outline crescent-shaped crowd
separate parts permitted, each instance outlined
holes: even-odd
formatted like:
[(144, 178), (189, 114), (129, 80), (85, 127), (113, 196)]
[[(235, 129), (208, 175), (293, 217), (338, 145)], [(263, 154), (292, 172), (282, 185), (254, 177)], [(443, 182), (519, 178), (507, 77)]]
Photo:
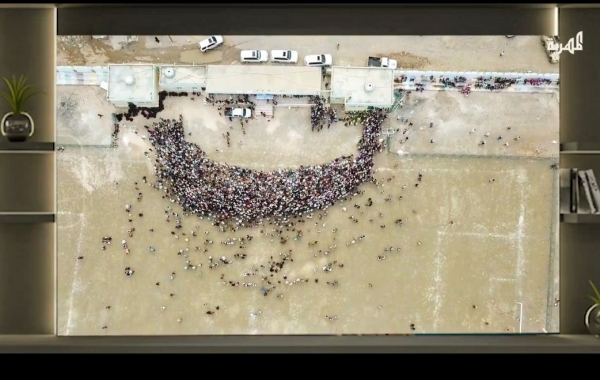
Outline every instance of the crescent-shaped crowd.
[(265, 218), (286, 219), (303, 215), (319, 209), (326, 209), (337, 201), (353, 194), (362, 183), (373, 181), (373, 163), (375, 153), (383, 151), (383, 144), (380, 137), (381, 125), (387, 116), (385, 111), (372, 111), (365, 119), (362, 136), (357, 145), (358, 152), (353, 155), (340, 157), (326, 164), (272, 171), (260, 171), (216, 162), (208, 158), (206, 153), (197, 144), (186, 141), (182, 116), (177, 120), (161, 119), (148, 128), (150, 141), (156, 156), (154, 168), (158, 181), (155, 186), (164, 193), (165, 197), (181, 205), (186, 213), (212, 217), (217, 221), (233, 220), (239, 225), (248, 226), (258, 224)]

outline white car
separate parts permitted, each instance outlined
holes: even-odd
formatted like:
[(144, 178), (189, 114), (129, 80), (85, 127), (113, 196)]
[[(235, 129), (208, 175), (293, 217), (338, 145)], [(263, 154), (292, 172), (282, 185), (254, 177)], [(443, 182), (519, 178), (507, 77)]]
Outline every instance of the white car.
[(235, 108), (231, 110), (231, 117), (251, 118), (252, 117), (252, 113), (251, 109), (245, 108)]
[(332, 55), (328, 54), (320, 54), (316, 55), (311, 55), (305, 56), (304, 61), (307, 67), (308, 66), (323, 67), (332, 65)]
[(268, 52), (265, 50), (243, 50), (240, 54), (241, 62), (250, 63), (254, 62), (255, 63), (260, 63), (267, 62), (269, 58)]
[(298, 61), (298, 52), (296, 51), (282, 50), (272, 50), (271, 53), (271, 62), (280, 63), (297, 63)]
[(198, 43), (199, 49), (200, 47), (201, 52), (205, 52), (209, 50), (211, 50), (221, 45), (224, 41), (222, 36), (218, 35), (216, 36), (212, 36)]

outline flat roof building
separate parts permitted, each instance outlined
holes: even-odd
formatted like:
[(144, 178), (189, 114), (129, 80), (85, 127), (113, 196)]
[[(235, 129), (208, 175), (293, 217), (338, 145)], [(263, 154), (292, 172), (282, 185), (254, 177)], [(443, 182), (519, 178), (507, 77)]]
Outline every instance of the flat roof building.
[(258, 94), (281, 95), (296, 95), (311, 96), (320, 95), (322, 83), (322, 73), (321, 68), (300, 66), (270, 65), (211, 65), (207, 66), (206, 93), (211, 94), (238, 94), (253, 95)]
[(331, 89), (330, 102), (336, 104), (344, 104), (346, 109), (350, 111), (357, 110), (365, 110), (371, 108), (389, 108), (393, 106), (395, 101), (394, 92), (394, 70), (386, 68), (346, 67), (333, 67), (331, 77)]
[(154, 107), (158, 106), (158, 67), (148, 64), (112, 64), (108, 66), (108, 82), (107, 97), (109, 101), (118, 107), (127, 107), (129, 102), (141, 107)]
[(167, 91), (199, 91), (206, 88), (207, 70), (206, 66), (196, 65), (180, 65), (175, 66), (161, 66), (160, 70), (159, 89)]

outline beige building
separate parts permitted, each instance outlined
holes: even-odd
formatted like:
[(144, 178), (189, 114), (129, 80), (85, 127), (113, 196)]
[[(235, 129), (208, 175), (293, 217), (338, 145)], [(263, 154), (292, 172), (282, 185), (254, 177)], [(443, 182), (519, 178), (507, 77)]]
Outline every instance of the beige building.
[(117, 107), (128, 107), (130, 102), (140, 107), (157, 107), (159, 103), (158, 91), (158, 73), (159, 69), (154, 65), (148, 64), (110, 64), (108, 70), (107, 99)]
[(362, 67), (333, 67), (331, 71), (331, 83), (330, 102), (333, 104), (343, 104), (346, 111), (358, 111), (379, 108), (385, 109), (393, 106), (395, 101), (394, 92), (394, 70), (386, 68)]
[(236, 94), (243, 95), (254, 95), (261, 94), (278, 96), (283, 95), (317, 96), (321, 94), (322, 79), (321, 68), (289, 65), (257, 65), (248, 64), (244, 65), (207, 65), (206, 84), (206, 93), (214, 95), (232, 95)]
[(174, 65), (172, 66), (161, 66), (160, 68), (159, 91), (177, 92), (198, 92), (206, 89), (207, 71), (207, 67), (202, 65)]

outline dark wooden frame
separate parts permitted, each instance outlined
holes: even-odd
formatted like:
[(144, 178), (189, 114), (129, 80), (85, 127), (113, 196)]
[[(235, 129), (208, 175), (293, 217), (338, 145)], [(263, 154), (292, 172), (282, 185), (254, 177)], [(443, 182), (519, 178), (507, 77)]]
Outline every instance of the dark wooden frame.
[[(50, 175), (54, 166), (55, 116), (54, 104), (55, 16), (53, 7), (26, 7), (18, 9), (0, 8), (0, 45), (14, 54), (0, 54), (0, 76), (22, 70), (50, 96), (36, 100), (33, 112), (40, 130), (27, 149), (7, 155), (7, 147), (0, 144), (2, 158), (0, 166), (0, 198), (14, 200), (10, 203), (0, 202), (0, 267), (0, 335), (0, 352), (119, 352), (126, 349), (130, 352), (465, 352), (600, 352), (600, 341), (586, 334), (583, 317), (588, 305), (588, 278), (600, 283), (600, 265), (597, 259), (600, 234), (597, 224), (561, 223), (560, 239), (561, 271), (561, 335), (444, 336), (299, 336), (255, 337), (251, 336), (143, 337), (56, 337), (56, 280), (54, 175)], [(60, 4), (58, 10), (58, 33), (88, 35), (133, 34), (362, 34), (367, 35), (396, 34), (529, 35), (554, 34), (554, 5), (402, 6), (274, 6), (176, 6), (168, 7), (131, 5), (93, 6)], [(561, 144), (600, 144), (600, 130), (594, 125), (600, 115), (598, 98), (600, 55), (590, 48), (600, 45), (600, 9), (582, 9), (593, 4), (578, 7), (566, 6), (560, 9), (560, 34), (567, 38), (583, 30), (585, 49), (572, 56), (561, 56)], [(561, 154), (561, 167), (600, 168), (600, 156)], [(20, 175), (28, 186), (18, 189), (5, 179)], [(1, 211), (27, 211), (29, 217), (12, 218)], [(246, 23), (241, 15), (255, 21)]]

